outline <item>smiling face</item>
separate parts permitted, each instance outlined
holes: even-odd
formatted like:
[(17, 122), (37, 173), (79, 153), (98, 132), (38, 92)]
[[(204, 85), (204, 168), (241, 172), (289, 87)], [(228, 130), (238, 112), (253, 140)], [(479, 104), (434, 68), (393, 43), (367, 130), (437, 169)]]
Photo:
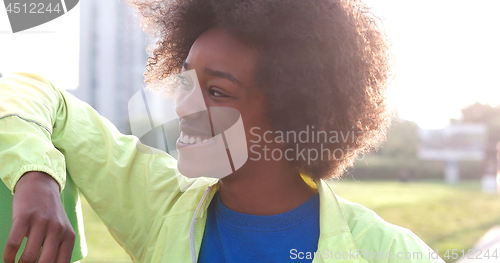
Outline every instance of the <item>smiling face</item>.
[[(181, 90), (176, 100), (176, 111), (180, 119), (181, 135), (177, 143), (179, 152), (178, 167), (180, 172), (189, 177), (210, 175), (210, 169), (220, 169), (215, 173), (228, 173), (228, 171), (221, 171), (222, 161), (227, 159), (227, 153), (224, 146), (224, 141), (212, 136), (213, 131), (209, 119), (214, 127), (217, 121), (228, 128), (236, 121), (235, 111), (223, 114), (214, 121), (214, 107), (225, 107), (235, 109), (241, 114), (241, 120), (248, 139), (251, 127), (269, 127), (264, 116), (264, 102), (262, 94), (254, 85), (254, 75), (257, 56), (256, 51), (242, 44), (228, 34), (223, 29), (215, 28), (204, 32), (193, 44), (183, 66), (182, 72), (189, 78), (188, 82), (199, 82), (199, 88), (188, 90)], [(219, 132), (215, 131), (215, 136)], [(249, 144), (248, 140), (244, 143)]]

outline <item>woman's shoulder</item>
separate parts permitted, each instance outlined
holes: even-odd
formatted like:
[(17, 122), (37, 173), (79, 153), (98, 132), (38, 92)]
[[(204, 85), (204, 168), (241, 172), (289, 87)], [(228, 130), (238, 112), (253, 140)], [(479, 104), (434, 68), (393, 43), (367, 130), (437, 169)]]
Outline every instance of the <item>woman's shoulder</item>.
[(338, 196), (336, 196), (357, 248), (360, 252), (365, 254), (365, 259), (372, 257), (372, 259), (383, 254), (387, 257), (389, 255), (403, 262), (412, 262), (416, 260), (426, 260), (418, 262), (443, 262), (440, 258), (432, 259), (433, 251), (430, 247), (409, 229), (390, 223), (386, 221), (373, 211), (360, 204), (350, 201)]
[(409, 229), (396, 225), (390, 223), (386, 221), (373, 211), (358, 203), (352, 202), (346, 199), (336, 195), (343, 214), (350, 229), (353, 237), (355, 241), (365, 238), (371, 238), (378, 237), (386, 239), (391, 238), (397, 239), (412, 233)]

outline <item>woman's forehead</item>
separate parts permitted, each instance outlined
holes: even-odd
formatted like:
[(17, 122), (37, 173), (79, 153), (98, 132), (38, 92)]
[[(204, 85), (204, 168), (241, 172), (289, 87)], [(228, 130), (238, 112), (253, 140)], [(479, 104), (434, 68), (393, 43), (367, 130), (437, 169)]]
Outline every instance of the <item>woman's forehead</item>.
[(256, 51), (246, 46), (230, 35), (224, 30), (220, 28), (214, 28), (206, 31), (194, 42), (186, 59), (187, 64), (192, 68), (197, 69), (197, 73), (206, 68), (208, 68), (227, 71), (232, 73), (237, 78), (243, 81), (248, 81), (250, 76), (253, 76), (255, 63), (256, 63)]

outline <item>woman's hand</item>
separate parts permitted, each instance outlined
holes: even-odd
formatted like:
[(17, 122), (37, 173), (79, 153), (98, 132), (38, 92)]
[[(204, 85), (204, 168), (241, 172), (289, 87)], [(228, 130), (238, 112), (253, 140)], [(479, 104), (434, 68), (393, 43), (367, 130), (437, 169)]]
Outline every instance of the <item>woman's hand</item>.
[(3, 259), (5, 263), (14, 263), (16, 254), (22, 242), (24, 237), (28, 238), (26, 246), (19, 262), (24, 263), (38, 262), (43, 263), (66, 263), (70, 262), (75, 239), (75, 233), (66, 214), (61, 201), (59, 187), (58, 183), (50, 176), (42, 172), (28, 172), (21, 177), (16, 186), (13, 201), (13, 223), (4, 252)]

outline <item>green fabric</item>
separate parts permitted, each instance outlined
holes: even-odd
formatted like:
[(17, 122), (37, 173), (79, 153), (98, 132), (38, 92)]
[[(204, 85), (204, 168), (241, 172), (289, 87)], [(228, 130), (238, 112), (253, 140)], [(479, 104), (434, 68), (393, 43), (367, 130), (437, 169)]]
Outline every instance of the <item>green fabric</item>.
[[(0, 117), (14, 113), (22, 117), (0, 119), (0, 129), (0, 141), (8, 139), (14, 150), (0, 151), (0, 161), (13, 156), (22, 160), (6, 162), (6, 168), (0, 170), (0, 178), (13, 189), (18, 171), (23, 166), (45, 168), (60, 184), (64, 185), (65, 173), (60, 173), (62, 165), (66, 164), (67, 173), (106, 225), (112, 235), (131, 257), (134, 262), (195, 262), (202, 240), (208, 205), (218, 189), (218, 180), (205, 178), (187, 179), (177, 171), (176, 160), (165, 153), (156, 152), (138, 144), (137, 137), (120, 134), (114, 126), (89, 106), (67, 93), (54, 87), (51, 83), (37, 75), (24, 73), (7, 76), (0, 79)], [(336, 196), (326, 181), (321, 181), (317, 186), (320, 198), (320, 227), (319, 252), (326, 250), (347, 255), (360, 249), (370, 252), (423, 252), (423, 259), (366, 259), (362, 257), (342, 259), (316, 257), (313, 263), (324, 262), (444, 262), (426, 258), (430, 248), (409, 230), (388, 223), (366, 208)], [(51, 130), (51, 137), (46, 136), (43, 130), (29, 129), (28, 121), (35, 121)], [(58, 149), (61, 154), (56, 154), (53, 149)]]

